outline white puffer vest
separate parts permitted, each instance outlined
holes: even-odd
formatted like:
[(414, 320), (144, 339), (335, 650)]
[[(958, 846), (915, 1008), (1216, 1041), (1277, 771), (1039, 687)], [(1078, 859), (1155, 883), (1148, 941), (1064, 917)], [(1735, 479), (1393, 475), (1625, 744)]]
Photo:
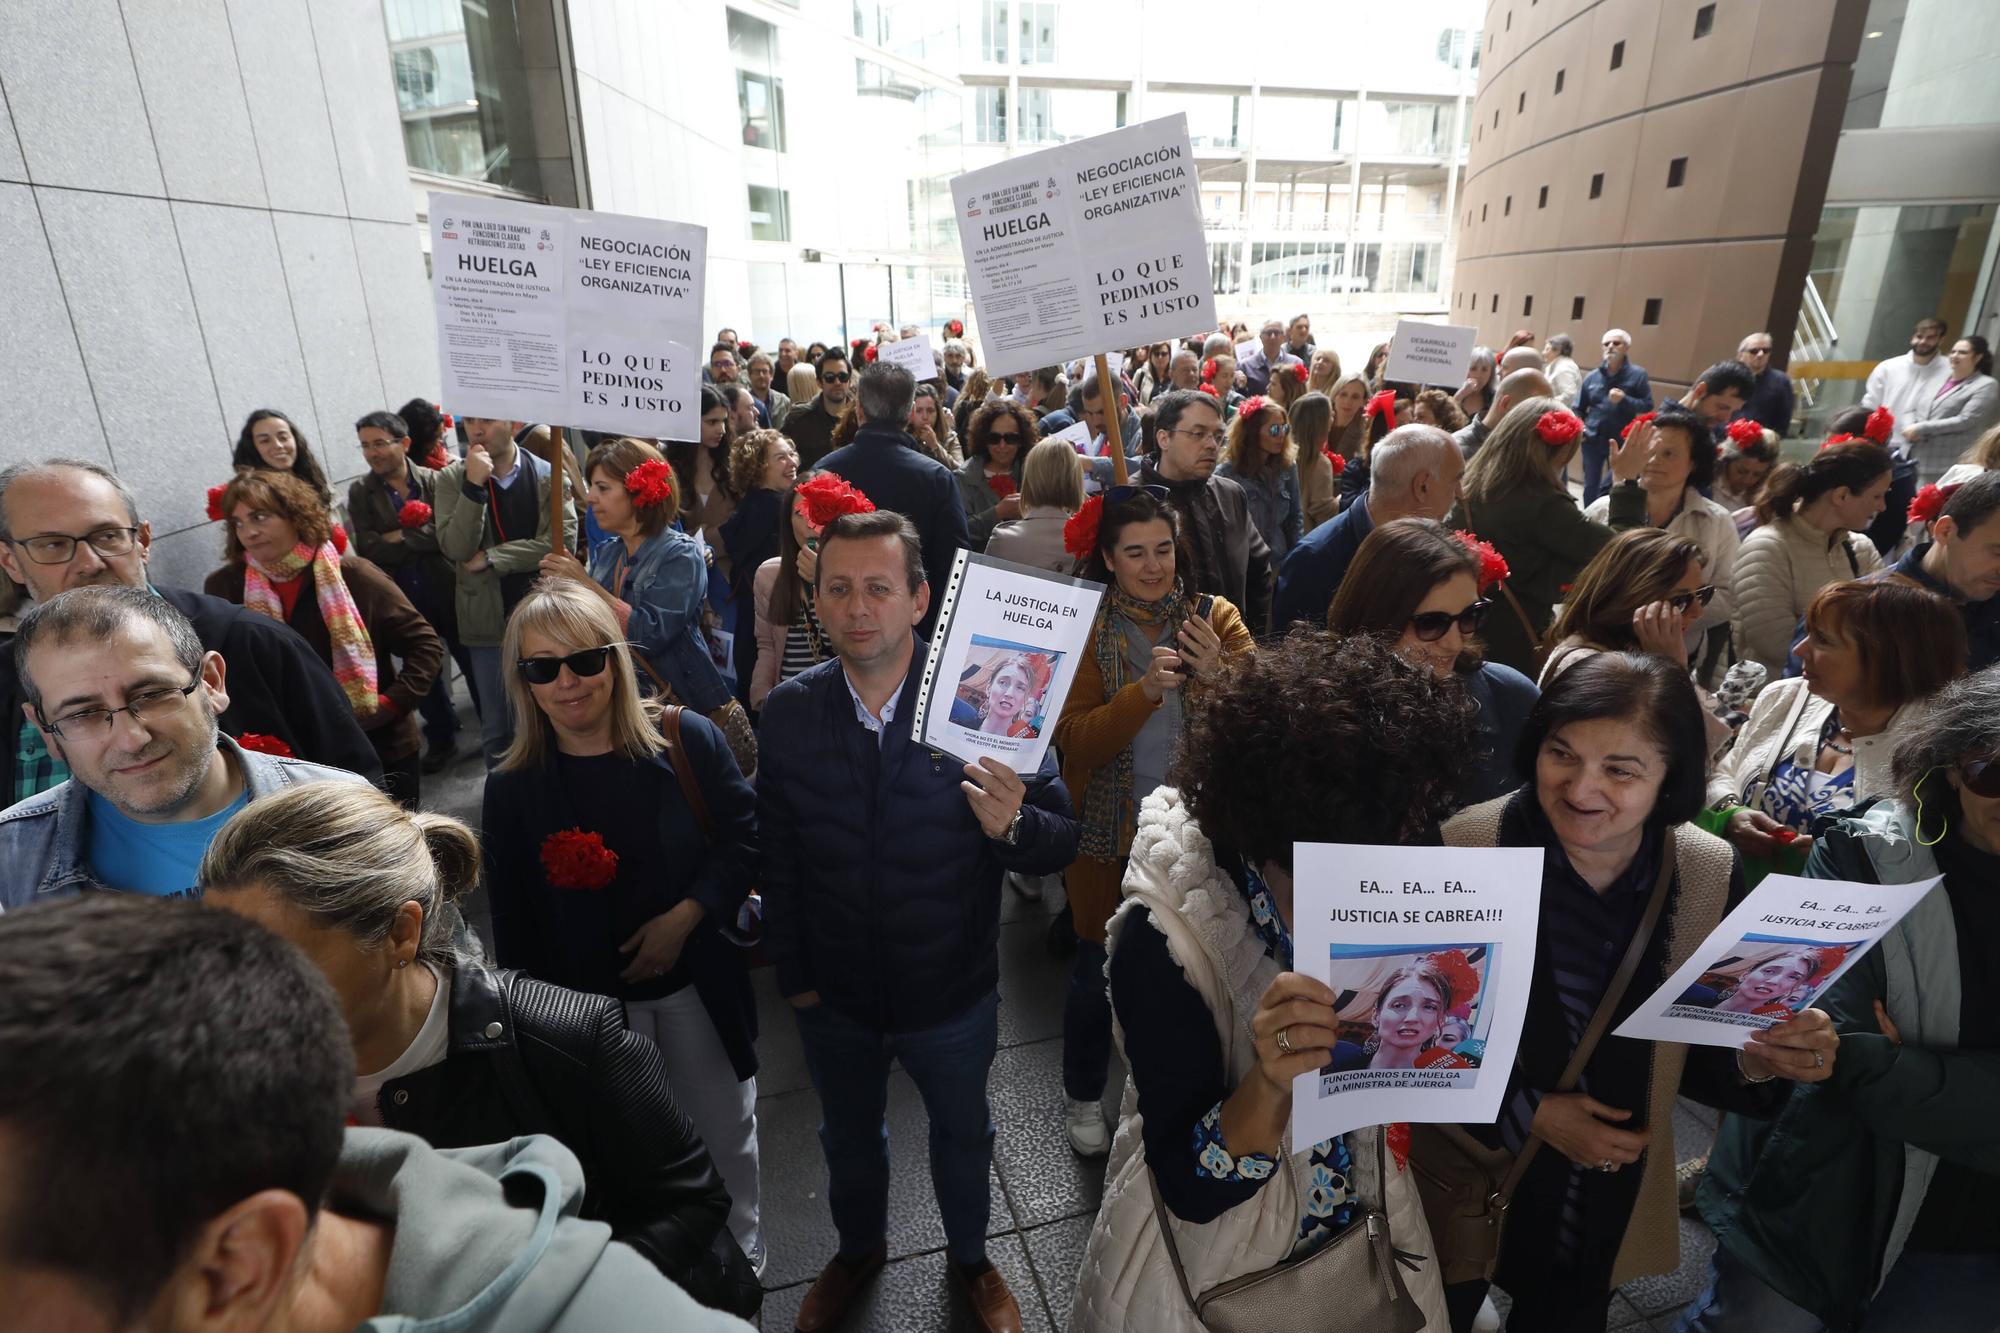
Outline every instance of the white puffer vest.
[[(1143, 801), (1123, 889), (1125, 900), (1108, 926), (1107, 951), (1114, 951), (1125, 928), (1144, 928), (1148, 911), (1166, 935), (1169, 953), (1215, 1017), (1231, 1087), (1250, 1075), (1256, 1060), (1249, 1023), (1258, 1003), (1281, 968), (1265, 955), (1241, 892), (1216, 864), (1213, 849), (1172, 787), (1162, 787)], [(1183, 1297), (1166, 1251), (1154, 1211), (1135, 1088), (1128, 1079), (1100, 1206), (1079, 1276), (1069, 1323), (1071, 1333), (1199, 1333), (1201, 1325)], [(1291, 1253), (1303, 1209), (1295, 1181), (1307, 1172), (1311, 1145), (1303, 1145), (1252, 1198), (1204, 1225), (1169, 1217), (1190, 1287), (1198, 1294), (1230, 1279), (1277, 1264)], [(1391, 1160), (1384, 1205), (1396, 1250), (1423, 1256), (1418, 1270), (1402, 1269), (1406, 1285), (1426, 1316), (1426, 1333), (1446, 1333), (1449, 1324), (1427, 1227), (1413, 1181)], [(1384, 1200), (1384, 1183), (1377, 1178), (1376, 1128), (1348, 1136), (1355, 1165), (1354, 1185), (1363, 1200)], [(1339, 1312), (1328, 1310), (1322, 1327), (1338, 1332)], [(1113, 1025), (1122, 1055), (1124, 1034)]]

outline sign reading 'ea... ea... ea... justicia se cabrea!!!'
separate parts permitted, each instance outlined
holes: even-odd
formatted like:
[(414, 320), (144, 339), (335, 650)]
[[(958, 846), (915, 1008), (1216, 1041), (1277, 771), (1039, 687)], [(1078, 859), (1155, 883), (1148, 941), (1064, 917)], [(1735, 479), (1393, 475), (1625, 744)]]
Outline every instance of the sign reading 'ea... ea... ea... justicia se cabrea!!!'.
[(986, 365), (994, 374), (1008, 374), (1213, 329), (1216, 323), (1213, 288), (1199, 203), (1199, 172), (1190, 147), (1185, 115), (1179, 114), (1013, 159), (957, 177), (951, 186)]
[(544, 423), (657, 438), (698, 439), (705, 228), (682, 223), (433, 192), (429, 197), (435, 308), (444, 403), (459, 414)]
[(1299, 844), (1294, 847), (1294, 970), (1325, 983), (1333, 992), (1337, 1035), (1325, 1064), (1294, 1078), (1292, 1143), (1300, 1147), (1368, 1125), (1399, 1122), (1490, 1123), (1498, 1116), (1523, 1027), (1534, 966), (1542, 875), (1542, 849)]

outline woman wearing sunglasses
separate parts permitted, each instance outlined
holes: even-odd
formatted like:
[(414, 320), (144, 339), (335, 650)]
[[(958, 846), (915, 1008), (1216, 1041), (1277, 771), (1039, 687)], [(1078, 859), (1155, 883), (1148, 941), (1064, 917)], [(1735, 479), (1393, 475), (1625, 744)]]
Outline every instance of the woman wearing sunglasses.
[(956, 475), (961, 501), (966, 512), (971, 549), (982, 552), (999, 522), (1020, 518), (1022, 511), (1019, 494), (1025, 457), (1039, 436), (1035, 414), (1020, 403), (1005, 399), (987, 403), (976, 411), (969, 424), (965, 462)]
[(1063, 1063), (1069, 1138), (1074, 1151), (1089, 1158), (1105, 1155), (1111, 1141), (1101, 1108), (1111, 1045), (1111, 1013), (1104, 985), (1105, 927), (1118, 902), (1141, 801), (1168, 781), (1169, 762), (1182, 728), (1184, 697), (1201, 695), (1214, 681), (1226, 656), (1251, 650), (1253, 639), (1237, 608), (1222, 598), (1196, 595), (1178, 521), (1165, 487), (1123, 486), (1087, 501), (1064, 533), (1081, 576), (1109, 585), (1053, 735), (1063, 757), (1063, 777), (1084, 825), (1080, 855), (1065, 875), (1078, 943), (1065, 1010)]
[[(1262, 395), (1246, 398), (1230, 426), (1223, 458), (1214, 475), (1235, 479), (1243, 488), (1253, 522), (1270, 551), (1273, 569), (1304, 534), (1301, 482), (1287, 409)], [(1282, 370), (1279, 377), (1289, 377), (1289, 370)]]
[(1481, 560), (1474, 548), (1431, 519), (1402, 518), (1378, 526), (1363, 540), (1328, 612), (1328, 626), (1336, 636), (1373, 635), (1390, 641), (1399, 655), (1461, 685), (1477, 706), (1478, 749), (1461, 772), (1461, 795), (1468, 804), (1484, 801), (1519, 788), (1527, 774), (1515, 767), (1517, 742), (1524, 722), (1539, 693), (1534, 683), (1513, 668), (1484, 660), (1476, 636), (1492, 608), (1481, 587)]
[(496, 960), (552, 984), (622, 1000), (632, 1029), (658, 1044), (675, 1096), (708, 1147), (731, 1194), (730, 1230), (752, 1261), (761, 1264), (755, 1101), (755, 1007), (741, 951), (720, 932), (735, 927), (756, 870), (756, 799), (719, 728), (689, 709), (670, 716), (640, 694), (636, 664), (618, 620), (596, 589), (572, 579), (546, 579), (529, 592), (509, 620), (502, 650), (515, 739), (486, 784), (481, 822)]
[(2000, 996), (1990, 959), (2000, 860), (2000, 668), (1949, 683), (1910, 721), (1891, 761), (1892, 798), (1826, 827), (1807, 860), (1806, 877), (1865, 883), (1910, 883), (1942, 874), (1944, 881), (1817, 1001), (1842, 1035), (1832, 1079), (1794, 1095), (1775, 1124), (1725, 1117), (1718, 1133), (1698, 1207), (1721, 1241), (1711, 1261), (1711, 1284), (1677, 1326), (1686, 1333), (1785, 1333), (1826, 1328), (1876, 1330), (1985, 1328), (2000, 1305), (2000, 1233), (1992, 1209), (2000, 1175), (1994, 1128), (1995, 1049), (1991, 1018)]
[(1710, 810), (1701, 823), (1737, 845), (1752, 886), (1773, 869), (1797, 874), (1811, 847), (1814, 825), (1893, 793), (1889, 760), (1927, 699), (1961, 673), (1966, 657), (1963, 618), (1947, 599), (1900, 578), (1832, 583), (1807, 608), (1803, 635), (1794, 647), (1805, 674), (1772, 683), (1759, 694), (1733, 746), (1718, 762), (1707, 783)]

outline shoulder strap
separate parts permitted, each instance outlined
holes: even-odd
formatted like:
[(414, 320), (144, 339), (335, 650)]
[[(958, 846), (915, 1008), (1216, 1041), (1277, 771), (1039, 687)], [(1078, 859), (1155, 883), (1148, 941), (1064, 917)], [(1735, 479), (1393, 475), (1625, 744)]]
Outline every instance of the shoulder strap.
[[(1668, 828), (1661, 854), (1661, 867), (1648, 904), (1619, 965), (1553, 1092), (1558, 1094), (1572, 1092), (1637, 971), (1652, 934), (1661, 917), (1678, 865), (1679, 849), (1678, 826)], [(1510, 1199), (1543, 1142), (1540, 1136), (1530, 1134), (1497, 1192), (1504, 1199)]]
[(1852, 534), (1845, 534), (1841, 540), (1842, 548), (1850, 567), (1851, 575), (1855, 578), (1859, 578), (1860, 574), (1857, 557), (1852, 544), (1853, 539)]
[(712, 841), (715, 835), (715, 825), (697, 781), (691, 771), (691, 764), (686, 755), (682, 738), (681, 727), (682, 705), (668, 705), (662, 710), (661, 731), (667, 745), (667, 757), (678, 781), (685, 800), (693, 812), (705, 836)]

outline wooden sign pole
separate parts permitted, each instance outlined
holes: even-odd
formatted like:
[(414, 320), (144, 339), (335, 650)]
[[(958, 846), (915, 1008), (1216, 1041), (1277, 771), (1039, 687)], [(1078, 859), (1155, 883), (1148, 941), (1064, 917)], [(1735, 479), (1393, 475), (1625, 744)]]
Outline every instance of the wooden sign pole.
[(1122, 397), (1118, 381), (1112, 378), (1106, 354), (1100, 353), (1095, 356), (1095, 366), (1101, 401), (1104, 405), (1106, 424), (1105, 431), (1107, 447), (1111, 451), (1114, 484), (1122, 486), (1129, 482), (1125, 445), (1122, 436)]
[(551, 425), (551, 480), (549, 491), (551, 534), (551, 550), (569, 553), (570, 549), (564, 535), (563, 504), (570, 487), (569, 461), (564, 428), (558, 425)]

